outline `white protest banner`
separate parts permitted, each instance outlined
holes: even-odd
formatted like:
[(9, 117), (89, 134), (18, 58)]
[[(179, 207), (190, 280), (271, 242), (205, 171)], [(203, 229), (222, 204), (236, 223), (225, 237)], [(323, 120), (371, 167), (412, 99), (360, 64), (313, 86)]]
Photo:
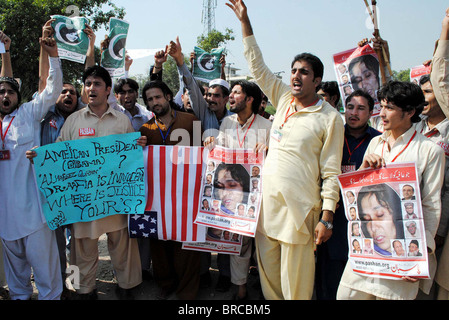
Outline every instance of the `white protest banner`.
[(391, 279), (401, 279), (406, 276), (429, 279), (428, 257), (424, 223), (417, 169), (414, 163), (403, 163), (401, 164), (391, 164), (380, 169), (371, 169), (357, 171), (340, 175), (338, 179), (341, 189), (346, 216), (348, 220), (348, 231), (349, 261), (355, 273), (366, 276)]
[(380, 109), (380, 105), (377, 99), (377, 92), (380, 88), (379, 67), (379, 60), (373, 48), (367, 43), (364, 47), (359, 47), (335, 54), (333, 57), (336, 75), (344, 107), (346, 98), (354, 91), (358, 89), (361, 89), (367, 92), (375, 101), (373, 116), (378, 116)]
[(74, 18), (58, 15), (54, 15), (50, 17), (55, 20), (52, 24), (52, 26), (55, 31), (55, 37), (58, 47), (58, 53), (61, 59), (72, 61), (83, 64), (85, 61), (89, 45), (89, 39), (83, 30), (88, 22), (87, 18), (79, 17), (72, 17)]
[(130, 134), (112, 135), (99, 138), (90, 138), (49, 144), (36, 149), (37, 155), (34, 159), (34, 167), (44, 215), (50, 229), (54, 230), (60, 226), (77, 222), (91, 221), (117, 214), (139, 214), (144, 212), (145, 206), (145, 177), (142, 147), (136, 144), (136, 140), (140, 137), (140, 133), (128, 133)]
[(262, 180), (261, 175), (264, 158), (262, 153), (255, 154), (253, 150), (235, 149), (230, 149), (218, 146), (207, 153), (207, 167), (203, 177), (201, 190), (202, 194), (202, 205), (196, 218), (195, 223), (202, 225), (232, 232), (251, 237), (255, 236), (260, 209), (261, 201)]

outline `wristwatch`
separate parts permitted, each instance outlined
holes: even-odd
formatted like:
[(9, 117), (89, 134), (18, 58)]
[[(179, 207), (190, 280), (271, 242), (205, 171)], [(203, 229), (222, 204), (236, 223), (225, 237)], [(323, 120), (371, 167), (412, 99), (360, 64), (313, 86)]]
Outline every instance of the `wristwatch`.
[(332, 230), (333, 228), (333, 224), (330, 222), (326, 221), (322, 219), (320, 219), (320, 222), (327, 228), (325, 229)]

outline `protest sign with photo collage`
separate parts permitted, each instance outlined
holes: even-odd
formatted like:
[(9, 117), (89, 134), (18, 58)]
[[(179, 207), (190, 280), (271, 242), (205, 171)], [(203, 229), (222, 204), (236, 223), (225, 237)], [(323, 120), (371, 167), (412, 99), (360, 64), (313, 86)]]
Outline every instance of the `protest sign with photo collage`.
[[(264, 160), (263, 153), (256, 154), (251, 150), (237, 149), (231, 149), (220, 147), (216, 147), (207, 154), (206, 169), (203, 178), (201, 192), (201, 207), (194, 223), (208, 227), (206, 240), (210, 244), (195, 244), (196, 249), (203, 250), (206, 245), (212, 252), (220, 249), (222, 253), (239, 254), (242, 235), (251, 237), (255, 236), (260, 209), (262, 184), (261, 174)], [(194, 248), (189, 243), (188, 248)]]
[(374, 111), (372, 116), (378, 116), (380, 111), (380, 105), (377, 99), (377, 92), (380, 88), (379, 65), (378, 57), (372, 47), (368, 43), (366, 45), (335, 54), (333, 57), (335, 71), (340, 90), (343, 105), (346, 109), (345, 102), (347, 97), (354, 91), (358, 89), (361, 89), (365, 91), (374, 99), (375, 103)]
[(345, 211), (348, 222), (349, 261), (355, 273), (367, 276), (391, 279), (400, 279), (405, 276), (409, 276), (421, 278), (429, 278), (427, 248), (419, 184), (415, 163), (404, 163), (402, 164), (391, 164), (380, 169), (370, 169), (342, 174), (338, 178), (341, 189)]

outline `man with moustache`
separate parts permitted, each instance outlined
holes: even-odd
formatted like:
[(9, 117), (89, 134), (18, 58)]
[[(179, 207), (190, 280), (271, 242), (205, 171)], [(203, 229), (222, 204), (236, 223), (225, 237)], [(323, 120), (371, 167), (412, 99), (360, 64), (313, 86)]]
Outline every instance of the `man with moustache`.
[[(184, 56), (182, 53), (182, 48), (178, 37), (176, 41), (172, 41), (169, 45), (170, 54), (175, 60), (177, 65), (179, 76), (183, 79), (184, 87), (188, 93), (190, 102), (190, 106), (194, 114), (201, 122), (202, 128), (204, 132), (203, 136), (206, 138), (212, 136), (217, 138), (223, 119), (233, 113), (225, 107), (228, 103), (230, 86), (228, 82), (220, 78), (211, 81), (207, 90), (204, 95), (201, 88), (184, 62)], [(229, 255), (225, 254), (218, 254), (217, 262), (219, 271), (219, 279), (216, 286), (216, 290), (223, 292), (229, 290), (231, 284), (230, 279), (230, 268)], [(209, 271), (211, 260), (210, 253), (202, 253), (201, 282), (202, 287), (208, 287), (211, 282), (211, 277)]]
[[(325, 243), (317, 248), (316, 290), (317, 300), (335, 300), (337, 293), (339, 283), (348, 259), (347, 220), (344, 210), (342, 199), (340, 199), (334, 218), (333, 236)], [(345, 140), (343, 148), (342, 167), (342, 173), (356, 171), (362, 163), (365, 151), (369, 144), (371, 139), (381, 134), (381, 133), (370, 126), (369, 121), (374, 109), (374, 100), (369, 94), (361, 90), (355, 90), (346, 100), (345, 123)]]
[(324, 66), (319, 58), (309, 53), (298, 54), (291, 64), (290, 86), (284, 83), (271, 72), (264, 62), (262, 54), (254, 36), (245, 4), (240, 0), (231, 0), (225, 4), (232, 9), (241, 23), (244, 47), (244, 53), (255, 81), (277, 109), (271, 130), (270, 147), (263, 169), (263, 203), (256, 236), (256, 248), (259, 265), (259, 272), (263, 293), (266, 299), (311, 299), (313, 294), (315, 267), (315, 247), (327, 241), (332, 233), (332, 222), (339, 195), (339, 188), (337, 178), (341, 171), (341, 164), (344, 127), (341, 117), (337, 110), (319, 96), (316, 92), (324, 73)]
[[(157, 80), (155, 81), (147, 82), (142, 89), (142, 96), (145, 104), (149, 110), (153, 112), (155, 116), (142, 126), (139, 130), (143, 136), (147, 137), (147, 145), (169, 145), (194, 146), (194, 142), (199, 140), (194, 138), (194, 121), (198, 120), (193, 114), (176, 110), (174, 105), (173, 94), (169, 87), (162, 81)], [(150, 239), (150, 247), (152, 256), (153, 268), (153, 274), (160, 290), (158, 295), (158, 299), (167, 299), (174, 291), (180, 300), (194, 300), (198, 294), (200, 277), (199, 273), (200, 265), (200, 251), (183, 250), (181, 242)], [(172, 133), (181, 130), (188, 133), (188, 139), (183, 139), (184, 135), (179, 136), (175, 134), (172, 138)]]
[[(5, 45), (6, 52), (2, 54), (2, 71), (0, 81), (0, 116), (2, 131), (2, 144), (0, 152), (0, 174), (2, 178), (0, 190), (2, 209), (0, 216), (0, 237), (3, 245), (4, 263), (6, 278), (12, 300), (26, 300), (31, 299), (33, 288), (30, 281), (31, 272), (33, 272), (39, 300), (59, 300), (62, 292), (62, 285), (61, 270), (55, 232), (48, 228), (39, 205), (39, 195), (32, 166), (25, 156), (26, 151), (40, 144), (40, 121), (56, 101), (63, 87), (61, 64), (56, 43), (53, 38), (39, 38), (42, 50), (48, 55), (49, 65), (49, 76), (44, 90), (35, 97), (32, 101), (21, 104), (21, 97), (18, 83), (12, 76), (12, 68), (6, 66), (10, 61), (10, 40)], [(9, 68), (9, 72), (4, 71)]]
[[(255, 152), (267, 152), (269, 141), (269, 134), (272, 122), (258, 114), (261, 98), (262, 100), (262, 92), (256, 83), (243, 80), (239, 80), (233, 84), (229, 100), (230, 104), (230, 111), (234, 113), (224, 119), (220, 127), (220, 132), (217, 138), (209, 137), (205, 140), (204, 145), (212, 147), (217, 145), (232, 149), (254, 149)], [(230, 256), (231, 270), (231, 282), (238, 286), (238, 291), (234, 299), (241, 300), (247, 298), (247, 290), (246, 285), (250, 262), (253, 243), (250, 237), (243, 236), (241, 254)], [(253, 167), (253, 174), (260, 175), (255, 169), (259, 167)], [(252, 181), (258, 181), (256, 178)]]

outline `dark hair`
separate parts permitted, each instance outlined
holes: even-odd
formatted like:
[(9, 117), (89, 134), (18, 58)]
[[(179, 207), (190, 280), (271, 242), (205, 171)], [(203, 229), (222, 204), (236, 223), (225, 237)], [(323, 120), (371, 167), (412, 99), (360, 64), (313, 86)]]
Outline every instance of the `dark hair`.
[(364, 63), (367, 68), (375, 74), (377, 82), (380, 87), (379, 72), (379, 62), (374, 56), (370, 55), (362, 55), (351, 60), (351, 61), (349, 65), (349, 70), (351, 81), (355, 89), (359, 88), (357, 80), (353, 75), (352, 71), (354, 66), (358, 63)]
[(214, 182), (214, 198), (218, 199), (218, 191), (220, 187), (216, 185), (218, 179), (218, 175), (220, 171), (224, 170), (228, 171), (231, 175), (231, 177), (241, 185), (244, 193), (243, 201), (241, 202), (247, 203), (248, 199), (248, 195), (250, 191), (250, 176), (248, 172), (243, 165), (239, 164), (232, 164), (220, 163), (217, 167), (215, 171)]
[(107, 88), (108, 87), (112, 87), (112, 80), (110, 75), (108, 71), (104, 68), (100, 66), (96, 65), (95, 65), (86, 69), (83, 75), (82, 80), (83, 84), (85, 84), (86, 79), (91, 76), (101, 78), (105, 83)]
[(169, 96), (168, 100), (172, 108), (174, 106), (173, 95), (173, 94), (171, 90), (166, 83), (160, 80), (152, 80), (154, 81), (150, 81), (145, 84), (142, 90), (142, 97), (145, 104), (146, 105), (147, 105), (147, 101), (146, 92), (151, 89), (156, 88), (160, 89), (163, 93), (165, 97)]
[(426, 83), (429, 82), (430, 82), (430, 75), (423, 75), (419, 80), (419, 85), (421, 86)]
[(253, 113), (257, 114), (259, 110), (260, 105), (262, 101), (262, 96), (263, 94), (261, 90), (257, 84), (253, 82), (245, 80), (238, 80), (232, 84), (232, 88), (237, 85), (241, 86), (243, 92), (249, 97), (253, 97), (253, 101), (251, 107)]
[(0, 84), (3, 83), (8, 83), (11, 87), (16, 93), (18, 97), (18, 107), (21, 102), (21, 98), (20, 87), (19, 83), (14, 78), (8, 77), (0, 77)]
[(123, 89), (123, 86), (127, 84), (130, 88), (136, 92), (138, 92), (139, 88), (139, 86), (137, 82), (133, 79), (127, 78), (123, 79), (119, 79), (117, 82), (114, 86), (114, 92), (117, 94), (121, 93)]
[(333, 97), (333, 96), (337, 96), (337, 98), (336, 102), (337, 104), (341, 97), (338, 83), (335, 81), (328, 81), (324, 82), (324, 81), (317, 87), (317, 91), (322, 90), (330, 96)]
[(428, 104), (425, 100), (424, 94), (419, 86), (411, 82), (391, 81), (384, 85), (378, 92), (378, 100), (380, 101), (385, 100), (392, 103), (403, 110), (405, 112), (409, 112), (414, 110), (415, 112), (411, 120), (414, 124), (421, 121), (420, 115), (424, 107)]
[(316, 56), (312, 54), (308, 53), (302, 53), (295, 56), (292, 62), (291, 67), (292, 68), (297, 61), (305, 61), (310, 64), (314, 73), (314, 79), (318, 77), (322, 79), (324, 74), (324, 66), (321, 60)]
[(404, 238), (404, 233), (402, 221), (401, 201), (399, 196), (396, 191), (386, 184), (381, 184), (377, 185), (373, 185), (367, 186), (362, 187), (358, 193), (357, 200), (357, 204), (360, 219), (362, 222), (362, 231), (366, 238), (371, 238), (367, 228), (367, 223), (363, 223), (368, 221), (364, 219), (365, 215), (362, 206), (362, 200), (366, 197), (370, 196), (374, 196), (382, 207), (386, 208), (392, 215), (394, 224), (396, 228), (396, 238)]
[(374, 109), (374, 103), (375, 105), (374, 99), (371, 97), (372, 96), (365, 91), (360, 89), (358, 89), (354, 91), (346, 98), (345, 105), (349, 105), (348, 104), (353, 97), (362, 97), (366, 99), (368, 103), (369, 109), (371, 111), (375, 110)]

